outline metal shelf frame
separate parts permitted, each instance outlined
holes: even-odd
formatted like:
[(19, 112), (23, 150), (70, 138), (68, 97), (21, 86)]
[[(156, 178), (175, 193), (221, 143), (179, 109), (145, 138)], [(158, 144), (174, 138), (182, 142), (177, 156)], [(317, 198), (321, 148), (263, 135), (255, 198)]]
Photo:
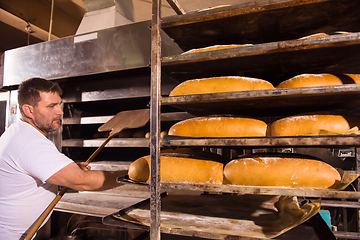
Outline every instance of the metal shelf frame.
[[(150, 240), (160, 240), (160, 230), (159, 217), (161, 209), (160, 187), (165, 190), (170, 189), (223, 192), (225, 187), (182, 184), (160, 184), (159, 180), (160, 158), (159, 151), (162, 146), (201, 146), (214, 147), (239, 146), (243, 147), (260, 146), (266, 147), (281, 146), (318, 146), (323, 147), (343, 145), (348, 146), (359, 146), (360, 140), (359, 136), (326, 136), (282, 138), (268, 138), (208, 139), (166, 138), (160, 140), (160, 126), (161, 105), (171, 105), (195, 115), (205, 114), (195, 110), (198, 106), (192, 106), (198, 104), (204, 108), (215, 103), (221, 104), (230, 98), (237, 104), (248, 97), (249, 102), (259, 97), (263, 97), (264, 92), (221, 94), (212, 94), (193, 96), (161, 98), (158, 92), (161, 87), (161, 67), (170, 76), (180, 80), (186, 80), (186, 76), (199, 73), (199, 66), (203, 66), (209, 63), (215, 65), (221, 61), (225, 62), (231, 59), (238, 59), (260, 55), (265, 56), (275, 52), (281, 54), (288, 52), (312, 51), (314, 49), (328, 49), (352, 45), (356, 46), (360, 44), (359, 33), (312, 39), (274, 42), (232, 49), (222, 50), (204, 53), (184, 55), (178, 55), (166, 57), (161, 60), (159, 56), (160, 49), (158, 47), (161, 40), (158, 32), (161, 27), (168, 28), (180, 26), (193, 26), (197, 23), (210, 22), (215, 19), (228, 18), (245, 14), (262, 12), (302, 5), (334, 3), (330, 1), (279, 1), (275, 4), (269, 4), (268, 2), (254, 3), (247, 6), (231, 6), (226, 8), (211, 10), (207, 13), (181, 14), (166, 19), (161, 23), (160, 0), (153, 0), (152, 39), (152, 57), (151, 66), (152, 70), (151, 83), (152, 88), (151, 101), (152, 124), (150, 144), (151, 152), (151, 175), (150, 190), (151, 194), (150, 215)], [(325, 190), (293, 190), (277, 188), (225, 186), (229, 189), (224, 192), (235, 193), (262, 194), (290, 194), (314, 197), (333, 197), (355, 199), (359, 199), (360, 195), (356, 192), (333, 192)], [(274, 90), (267, 95), (281, 94), (285, 97), (296, 93), (297, 89), (281, 92)], [(327, 94), (326, 90), (313, 89), (307, 94)], [(185, 49), (191, 48), (185, 44)], [(207, 76), (201, 73), (197, 76)], [(335, 92), (330, 90), (330, 96)], [(258, 96), (250, 95), (259, 93)], [(355, 95), (358, 95), (357, 89)]]

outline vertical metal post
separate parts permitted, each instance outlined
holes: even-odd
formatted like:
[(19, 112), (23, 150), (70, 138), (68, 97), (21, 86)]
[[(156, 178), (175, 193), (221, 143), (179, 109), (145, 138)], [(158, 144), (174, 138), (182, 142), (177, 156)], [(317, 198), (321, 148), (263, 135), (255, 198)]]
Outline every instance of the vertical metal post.
[[(360, 147), (356, 147), (355, 155), (356, 167), (357, 173), (360, 173)], [(357, 213), (356, 219), (357, 221), (357, 230), (359, 233), (360, 229), (360, 209), (356, 209)], [(356, 191), (359, 191), (360, 189), (360, 181), (358, 178), (357, 180)], [(358, 203), (360, 202), (359, 198), (358, 200), (357, 199)]]
[(160, 35), (161, 23), (161, 15), (160, 11), (161, 7), (161, 0), (152, 0), (152, 13), (151, 36), (151, 91), (150, 114), (150, 145), (151, 167), (150, 196), (150, 240), (160, 240), (160, 212), (161, 208), (160, 195), (160, 128), (160, 117), (161, 79), (161, 39)]

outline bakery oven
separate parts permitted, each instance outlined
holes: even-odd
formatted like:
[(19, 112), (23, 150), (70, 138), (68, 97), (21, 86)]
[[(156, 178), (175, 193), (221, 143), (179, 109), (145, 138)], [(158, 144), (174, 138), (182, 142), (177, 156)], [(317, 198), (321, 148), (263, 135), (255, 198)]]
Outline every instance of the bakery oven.
[[(359, 117), (359, 84), (346, 85), (339, 87), (319, 87), (303, 89), (277, 89), (228, 93), (168, 97), (169, 93), (181, 82), (190, 79), (218, 76), (245, 76), (266, 79), (275, 85), (288, 78), (304, 73), (360, 73), (358, 65), (359, 59), (359, 5), (358, 1), (292, 1), (254, 1), (177, 16), (165, 17), (162, 22), (161, 41), (162, 62), (161, 89), (161, 111), (149, 120), (161, 119), (161, 147), (166, 150), (185, 149), (197, 150), (220, 155), (228, 161), (244, 154), (301, 154), (321, 158), (331, 165), (357, 175), (359, 168), (359, 139), (357, 135), (336, 136), (280, 137), (212, 138), (208, 139), (184, 138), (167, 135), (169, 129), (177, 122), (198, 116), (210, 116), (226, 115), (251, 116), (269, 123), (286, 116), (307, 112), (336, 110)], [(105, 29), (7, 51), (4, 56), (3, 90), (7, 93), (6, 123), (7, 127), (18, 118), (16, 91), (19, 82), (31, 77), (41, 77), (58, 82), (63, 89), (63, 127), (52, 136), (59, 149), (76, 161), (85, 161), (105, 140), (109, 133), (97, 131), (99, 127), (121, 111), (149, 108), (152, 100), (150, 96), (150, 69), (151, 46), (150, 21), (144, 21)], [(149, 186), (145, 184), (127, 182), (122, 187), (98, 193), (68, 191), (56, 206), (52, 223), (54, 231), (60, 232), (60, 226), (66, 226), (63, 230), (69, 235), (81, 236), (85, 239), (107, 237), (127, 239), (146, 239), (150, 227), (116, 221), (117, 216), (147, 204), (150, 197)], [(328, 212), (331, 216), (330, 230), (339, 238), (359, 238), (358, 190), (360, 185), (356, 179), (345, 192), (320, 191), (314, 192), (278, 189), (207, 186), (192, 184), (162, 184), (164, 192), (177, 191), (184, 193), (195, 192), (210, 198), (220, 195), (221, 198), (250, 196), (288, 195), (297, 196), (301, 205), (322, 198), (323, 218), (329, 221)], [(127, 170), (132, 162), (138, 158), (149, 154), (151, 145), (149, 139), (150, 123), (136, 129), (126, 129), (108, 143), (91, 164), (93, 169), (116, 170)], [(171, 240), (171, 234), (217, 239), (237, 238), (226, 233), (188, 229), (183, 226), (178, 228), (164, 226), (161, 231)], [(225, 44), (242, 43), (241, 47), (184, 55), (180, 54), (190, 49), (220, 44)], [(329, 36), (306, 39), (301, 38), (322, 31), (332, 32)], [(192, 212), (187, 212), (182, 217), (191, 222)], [(347, 34), (339, 34), (335, 31), (347, 31)], [(209, 217), (203, 213), (197, 217)], [(217, 225), (205, 222), (213, 228)], [(314, 235), (313, 229), (305, 227)]]
[[(17, 101), (17, 87), (22, 81), (32, 77), (40, 77), (58, 82), (63, 90), (63, 108), (64, 112), (62, 128), (51, 134), (51, 138), (60, 150), (75, 161), (86, 161), (90, 156), (106, 139), (108, 132), (99, 132), (98, 128), (119, 112), (128, 110), (145, 109), (149, 108), (150, 98), (150, 65), (151, 40), (150, 21), (144, 21), (96, 31), (6, 51), (3, 57), (3, 84), (2, 89), (6, 95), (0, 103), (3, 115), (3, 124), (9, 126), (20, 118)], [(65, 213), (81, 215), (98, 218), (112, 213), (118, 209), (141, 200), (149, 196), (148, 188), (141, 187), (126, 187), (110, 194), (100, 194), (90, 197), (86, 194), (68, 192), (56, 207), (54, 215), (60, 215), (52, 222), (56, 222), (65, 227), (67, 219), (61, 222)], [(105, 147), (92, 162), (92, 169), (115, 170), (126, 170), (131, 162), (138, 157), (149, 154), (149, 138), (144, 137), (150, 131), (149, 123), (143, 127), (135, 129), (126, 129), (108, 143)], [(188, 114), (170, 107), (164, 107), (163, 126), (164, 132), (174, 122), (188, 117)], [(163, 56), (177, 55), (183, 51), (164, 33), (162, 33), (162, 50)], [(178, 82), (165, 77), (163, 83), (162, 94), (167, 95)], [(73, 222), (81, 221), (74, 217)]]

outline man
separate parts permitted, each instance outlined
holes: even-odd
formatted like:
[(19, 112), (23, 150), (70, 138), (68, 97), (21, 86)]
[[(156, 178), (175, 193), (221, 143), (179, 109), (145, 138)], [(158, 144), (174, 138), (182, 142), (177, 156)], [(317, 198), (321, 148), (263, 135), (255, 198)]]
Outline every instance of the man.
[(55, 197), (58, 189), (58, 185), (74, 189), (79, 191), (100, 190), (111, 188), (117, 186), (116, 178), (125, 173), (119, 172), (90, 171), (85, 162), (78, 164), (59, 152), (53, 143), (47, 137), (48, 133), (54, 131), (60, 127), (63, 113), (61, 106), (62, 100), (60, 96), (62, 91), (58, 84), (44, 79), (34, 78), (22, 82), (18, 91), (18, 101), (21, 114), (21, 120), (11, 125), (0, 138), (0, 239), (14, 240), (20, 239), (42, 213)]

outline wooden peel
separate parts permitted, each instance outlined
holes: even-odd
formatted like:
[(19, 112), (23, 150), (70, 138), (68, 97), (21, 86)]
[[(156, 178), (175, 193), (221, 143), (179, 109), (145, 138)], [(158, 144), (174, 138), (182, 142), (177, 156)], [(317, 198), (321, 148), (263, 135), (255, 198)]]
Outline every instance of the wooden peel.
[[(142, 109), (138, 110), (134, 110), (124, 111), (120, 112), (113, 117), (97, 129), (101, 132), (107, 131), (111, 131), (108, 137), (98, 149), (87, 159), (86, 163), (89, 164), (95, 157), (105, 146), (112, 138), (125, 129), (142, 127), (149, 121), (150, 117), (150, 109)], [(68, 189), (67, 187), (64, 187), (58, 194), (45, 210), (42, 214), (33, 225), (29, 232), (24, 239), (26, 240), (30, 240), (34, 235), (44, 221), (64, 194), (65, 194)]]

